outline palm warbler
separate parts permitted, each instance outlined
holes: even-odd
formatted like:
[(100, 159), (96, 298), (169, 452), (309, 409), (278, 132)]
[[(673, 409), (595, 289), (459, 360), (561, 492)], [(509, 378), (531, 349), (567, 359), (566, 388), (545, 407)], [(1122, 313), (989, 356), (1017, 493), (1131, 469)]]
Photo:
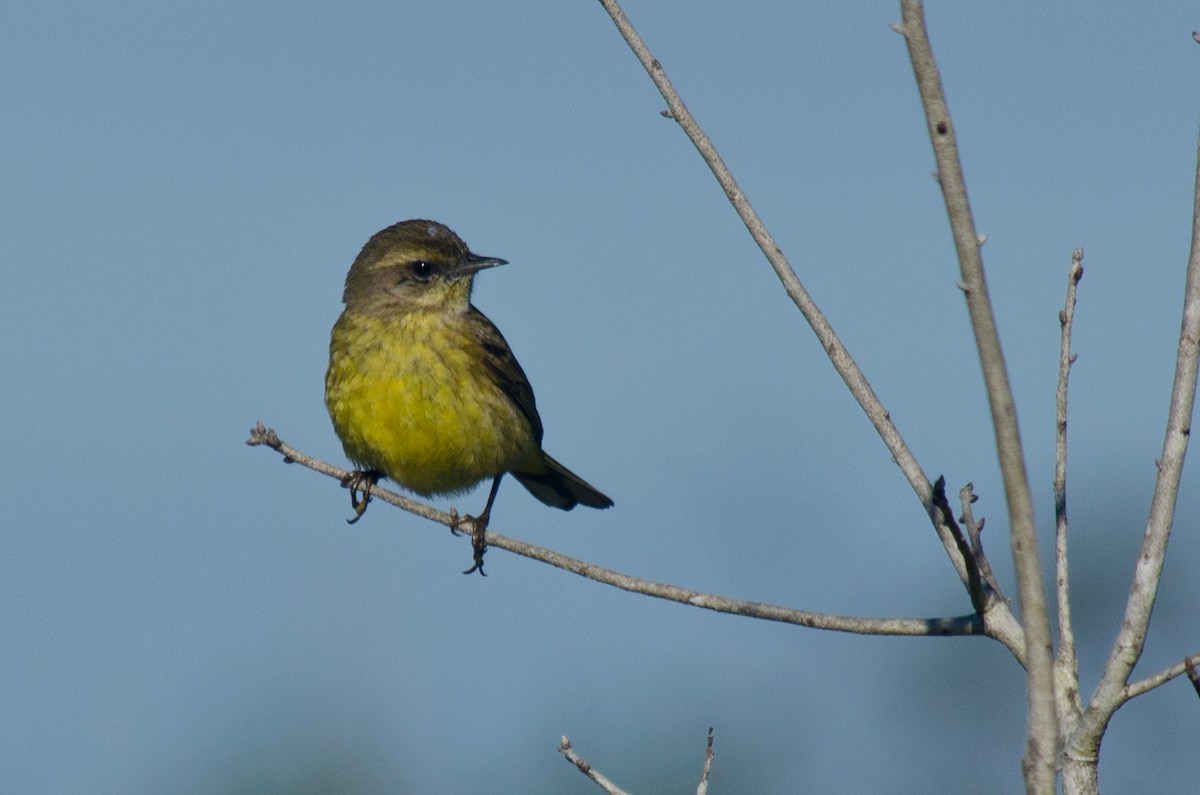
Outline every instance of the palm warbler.
[(325, 386), (326, 405), (347, 456), (360, 468), (347, 480), (356, 521), (366, 509), (371, 485), (385, 475), (409, 490), (425, 497), (460, 493), (491, 477), (493, 481), (485, 508), (478, 518), (465, 517), (473, 526), (475, 568), (481, 571), (486, 527), (502, 476), (509, 472), (544, 504), (568, 511), (580, 503), (595, 508), (609, 508), (613, 501), (546, 454), (541, 447), (543, 429), (529, 382), (499, 330), (469, 301), (476, 272), (507, 263), (503, 260), (475, 255), (451, 229), (429, 220), (408, 220), (381, 230), (367, 242), (347, 273), (343, 297), (345, 309), (333, 327)]

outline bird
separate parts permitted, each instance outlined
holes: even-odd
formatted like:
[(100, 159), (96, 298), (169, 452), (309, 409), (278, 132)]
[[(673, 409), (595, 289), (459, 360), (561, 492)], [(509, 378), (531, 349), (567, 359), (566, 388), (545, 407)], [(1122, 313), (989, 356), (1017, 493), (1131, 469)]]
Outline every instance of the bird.
[(342, 483), (351, 490), (352, 524), (364, 514), (372, 486), (385, 476), (417, 495), (427, 497), (457, 495), (490, 478), (492, 482), (486, 505), (478, 517), (453, 518), (453, 532), (464, 523), (471, 527), (475, 565), (463, 573), (482, 572), (487, 526), (502, 477), (509, 473), (542, 503), (567, 511), (580, 504), (601, 510), (613, 506), (613, 501), (542, 450), (543, 427), (528, 379), (499, 329), (470, 302), (474, 279), (480, 271), (509, 263), (502, 259), (477, 255), (448, 227), (432, 220), (412, 219), (393, 224), (371, 236), (353, 262), (344, 281), (343, 310), (331, 332), (329, 362), (325, 380), (325, 401), (332, 423), (348, 458), (358, 467)]

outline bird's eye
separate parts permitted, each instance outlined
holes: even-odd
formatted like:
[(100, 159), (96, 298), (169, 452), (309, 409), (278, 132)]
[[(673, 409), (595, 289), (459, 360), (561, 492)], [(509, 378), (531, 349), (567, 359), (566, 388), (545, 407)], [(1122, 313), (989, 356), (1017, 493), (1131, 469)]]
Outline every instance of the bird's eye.
[(428, 261), (418, 260), (410, 264), (410, 270), (414, 278), (420, 281), (427, 281), (433, 276), (433, 267)]

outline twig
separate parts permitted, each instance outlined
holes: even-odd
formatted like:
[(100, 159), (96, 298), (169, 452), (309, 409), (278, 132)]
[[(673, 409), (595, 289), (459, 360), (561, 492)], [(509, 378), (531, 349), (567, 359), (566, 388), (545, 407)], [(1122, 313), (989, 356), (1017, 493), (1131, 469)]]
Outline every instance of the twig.
[(1185, 658), (1178, 663), (1151, 676), (1126, 685), (1122, 691), (1122, 702), (1127, 701), (1151, 690), (1173, 679), (1186, 672), (1196, 690), (1200, 695), (1200, 676), (1197, 672), (1196, 666), (1200, 663), (1200, 653), (1196, 653)]
[(966, 565), (968, 576), (968, 592), (975, 611), (981, 615), (985, 612), (986, 604), (983, 585), (980, 574), (980, 566), (972, 547), (968, 542), (957, 522), (953, 521), (953, 514), (945, 494), (945, 478), (940, 475), (934, 483), (933, 498), (934, 504), (939, 508), (953, 536)]
[[(699, 152), (780, 280), (785, 290), (813, 330), (836, 370), (877, 431), (924, 507), (954, 568), (964, 585), (969, 585), (970, 576), (957, 544), (948, 526), (941, 520), (933, 500), (932, 485), (892, 421), (888, 412), (824, 315), (808, 293), (781, 249), (744, 194), (712, 143), (689, 111), (658, 61), (653, 55), (616, 0), (599, 0), (669, 106), (666, 117), (677, 122)], [(987, 634), (1005, 644), (1020, 661), (1025, 659), (1025, 642), (1021, 627), (1005, 603), (999, 602), (986, 617)]]
[(1060, 331), (1060, 353), (1056, 398), (1055, 471), (1053, 488), (1055, 503), (1056, 531), (1055, 540), (1056, 597), (1058, 618), (1058, 651), (1055, 662), (1058, 686), (1056, 696), (1061, 732), (1068, 736), (1076, 724), (1083, 708), (1080, 698), (1077, 657), (1071, 617), (1068, 554), (1068, 526), (1066, 489), (1068, 390), (1070, 371), (1077, 357), (1070, 351), (1077, 287), (1083, 275), (1083, 248), (1076, 248), (1072, 253), (1064, 308), (1059, 312)]
[(923, 107), (938, 169), (937, 176), (945, 202), (958, 257), (962, 283), (986, 385), (1006, 497), (1021, 613), (1027, 648), (1028, 741), (1024, 763), (1026, 787), (1030, 793), (1054, 793), (1056, 777), (1057, 720), (1054, 695), (1052, 647), (1046, 598), (1038, 552), (1032, 502), (1019, 433), (1016, 411), (986, 283), (980, 249), (980, 237), (973, 220), (951, 120), (939, 74), (925, 26), (923, 8), (920, 0), (901, 0), (902, 26), (897, 28), (906, 41)]
[[(735, 599), (639, 578), (582, 561), (554, 551), (489, 531), (485, 534), (488, 546), (506, 550), (550, 565), (592, 580), (628, 591), (713, 611), (820, 629), (870, 635), (943, 636), (987, 635), (985, 621), (976, 615), (929, 618), (864, 618), (800, 610), (767, 603)], [(252, 446), (267, 446), (281, 453), (288, 460), (340, 481), (351, 473), (314, 458), (283, 442), (273, 430), (258, 422), (246, 443)], [(385, 502), (451, 528), (455, 520), (448, 514), (375, 485), (371, 487), (371, 494)]]
[(962, 514), (960, 518), (966, 528), (973, 555), (979, 568), (988, 605), (994, 600), (1005, 598), (996, 580), (988, 559), (983, 549), (982, 534), (985, 523), (984, 518), (975, 519), (972, 506), (978, 498), (973, 492), (973, 483), (967, 483), (959, 492)]
[[(598, 771), (588, 762), (576, 753), (568, 737), (564, 735), (561, 739), (559, 752), (582, 773), (611, 795), (629, 795), (621, 789)], [(711, 768), (714, 757), (713, 742), (713, 730), (710, 726), (707, 735), (707, 747), (700, 781), (697, 790), (697, 795), (706, 795)]]
[(582, 773), (594, 782), (610, 795), (629, 795), (621, 789), (596, 770), (587, 761), (576, 754), (568, 737), (564, 735), (561, 739), (559, 752)]
[(713, 742), (714, 742), (713, 728), (709, 727), (707, 734), (707, 741), (705, 757), (700, 781), (697, 788), (697, 795), (706, 795), (708, 787), (708, 783), (714, 756)]

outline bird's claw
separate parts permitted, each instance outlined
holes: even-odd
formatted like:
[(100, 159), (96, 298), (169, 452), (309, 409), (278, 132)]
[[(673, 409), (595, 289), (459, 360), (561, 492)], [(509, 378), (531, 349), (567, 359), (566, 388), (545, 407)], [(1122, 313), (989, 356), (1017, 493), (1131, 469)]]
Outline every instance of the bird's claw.
[(363, 516), (371, 499), (370, 490), (378, 481), (382, 477), (382, 473), (376, 470), (355, 470), (341, 480), (341, 485), (350, 490), (351, 504), (355, 514), (352, 518), (346, 520), (348, 524), (354, 524)]
[(455, 521), (455, 531), (460, 523), (469, 523), (471, 527), (471, 538), (473, 554), (473, 565), (462, 573), (471, 574), (477, 571), (482, 576), (487, 576), (483, 569), (484, 557), (487, 547), (486, 535), (487, 523), (487, 517), (474, 518), (476, 517), (467, 516)]

